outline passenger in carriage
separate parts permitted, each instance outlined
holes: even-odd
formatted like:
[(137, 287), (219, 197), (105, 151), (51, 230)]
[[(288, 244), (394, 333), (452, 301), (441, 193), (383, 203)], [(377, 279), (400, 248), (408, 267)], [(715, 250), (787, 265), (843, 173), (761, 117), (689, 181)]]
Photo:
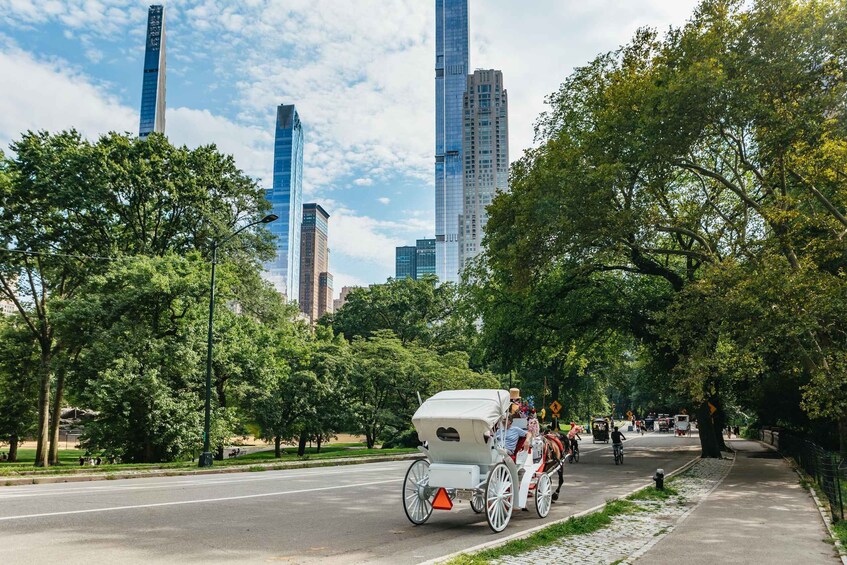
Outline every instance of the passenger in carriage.
[(505, 435), (503, 435), (504, 430), (501, 429), (497, 431), (497, 438), (505, 443), (505, 448), (510, 456), (515, 455), (515, 451), (520, 438), (525, 438), (523, 450), (528, 451), (530, 447), (532, 438), (532, 434), (526, 430), (520, 428), (516, 426), (512, 426), (514, 415), (509, 415), (507, 421)]

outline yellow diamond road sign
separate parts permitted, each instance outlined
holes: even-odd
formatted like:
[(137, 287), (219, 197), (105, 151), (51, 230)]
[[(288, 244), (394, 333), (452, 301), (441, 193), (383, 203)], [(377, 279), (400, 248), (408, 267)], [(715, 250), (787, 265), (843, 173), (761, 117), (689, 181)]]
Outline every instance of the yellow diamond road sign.
[(552, 411), (556, 413), (560, 411), (562, 406), (561, 405), (558, 401), (554, 400), (551, 404), (550, 407)]

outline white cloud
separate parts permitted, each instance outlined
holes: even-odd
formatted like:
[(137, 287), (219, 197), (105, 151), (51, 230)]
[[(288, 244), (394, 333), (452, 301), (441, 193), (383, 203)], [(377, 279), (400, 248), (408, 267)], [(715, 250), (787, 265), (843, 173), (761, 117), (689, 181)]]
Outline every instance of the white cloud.
[(214, 115), (207, 110), (200, 110), (180, 107), (173, 109), (168, 109), (166, 113), (166, 131), (171, 142), (180, 145), (184, 144), (190, 147), (214, 143), (221, 152), (234, 155), (238, 167), (255, 178), (261, 179), (260, 186), (270, 187), (272, 183), (273, 148), (273, 132), (267, 128), (263, 129), (252, 126), (239, 125), (226, 118)]
[(6, 44), (0, 54), (0, 74), (13, 88), (0, 88), (0, 144), (5, 145), (16, 139), (25, 131), (43, 129), (52, 131), (75, 128), (87, 137), (93, 138), (108, 131), (132, 131), (138, 127), (138, 117), (135, 111), (123, 105), (114, 97), (108, 94), (90, 78), (75, 70), (63, 60), (40, 60), (12, 45)]
[[(326, 194), (343, 195), (344, 203), (335, 203), (329, 232), (335, 260), (351, 276), (380, 280), (393, 271), (393, 248), (433, 233), (433, 208), (407, 210), (388, 222), (356, 211), (373, 202), (374, 194), (364, 190), (332, 191), (335, 186), (381, 187), (399, 179), (395, 186), (432, 188), (434, 141), (434, 4), (433, 0), (243, 0), (182, 0), (167, 3), (169, 100), (196, 100), (197, 109), (182, 106), (168, 109), (167, 132), (173, 142), (193, 146), (215, 142), (222, 151), (235, 155), (237, 165), (266, 186), (271, 184), (274, 114), (278, 103), (296, 103), (306, 131), (304, 197), (326, 202)], [(574, 68), (628, 41), (639, 25), (651, 25), (661, 30), (684, 23), (698, 0), (534, 0), (528, 10), (511, 0), (470, 0), (471, 66), (502, 69), (510, 103), (510, 155), (513, 162), (532, 142), (534, 120), (545, 108), (543, 101)], [(111, 130), (135, 132), (138, 125), (138, 110), (113, 96), (141, 84), (117, 86), (101, 83), (62, 60), (40, 58), (3, 43), (0, 36), (0, 77), (16, 88), (0, 88), (0, 145), (19, 137), (22, 130), (76, 127), (89, 137)], [(119, 57), (122, 65), (133, 64), (140, 70), (148, 3), (137, 0), (0, 0), (0, 24), (24, 34), (44, 23), (57, 24), (67, 40), (76, 41), (101, 73)], [(397, 193), (394, 202), (407, 201), (406, 194)], [(388, 205), (387, 196), (376, 200)]]
[(391, 201), (390, 198), (386, 197), (381, 197), (377, 199), (379, 203), (386, 205), (390, 204)]
[(360, 286), (368, 286), (368, 282), (356, 276), (345, 273), (333, 273), (333, 297), (334, 299), (339, 297), (341, 290), (344, 286), (349, 286), (353, 287)]

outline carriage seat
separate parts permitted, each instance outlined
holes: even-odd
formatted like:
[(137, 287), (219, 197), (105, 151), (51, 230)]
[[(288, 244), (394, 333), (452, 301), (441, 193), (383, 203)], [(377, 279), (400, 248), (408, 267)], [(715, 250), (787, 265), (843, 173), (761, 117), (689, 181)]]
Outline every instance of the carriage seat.
[(525, 444), (526, 440), (526, 436), (525, 436), (518, 439), (514, 453), (510, 454), (510, 458), (511, 457), (513, 461), (516, 461), (517, 454), (522, 450)]

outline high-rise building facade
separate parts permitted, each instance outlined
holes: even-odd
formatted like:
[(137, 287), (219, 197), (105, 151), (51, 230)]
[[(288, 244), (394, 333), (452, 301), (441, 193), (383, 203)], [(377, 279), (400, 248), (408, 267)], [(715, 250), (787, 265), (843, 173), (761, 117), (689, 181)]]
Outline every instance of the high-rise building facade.
[(463, 99), (464, 176), (463, 191), (463, 212), (459, 225), (460, 270), (480, 252), (483, 230), (488, 218), (486, 208), (492, 201), (497, 192), (508, 190), (508, 170), (509, 164), (508, 141), (508, 109), (507, 92), (503, 87), (502, 72), (497, 70), (478, 70), (467, 77), (467, 89)]
[(302, 233), (300, 243), (300, 269), (299, 302), (300, 310), (309, 317), (311, 323), (315, 323), (331, 306), (330, 302), (332, 293), (332, 278), (329, 274), (328, 224), (329, 214), (319, 205), (315, 203), (307, 203), (302, 206)]
[(395, 248), (395, 279), (411, 278), (418, 280), (429, 274), (436, 274), (436, 239), (418, 239), (415, 246), (403, 246)]
[(436, 55), (435, 76), (436, 115), (435, 180), (435, 206), (436, 272), (441, 282), (458, 280), (460, 267), (459, 260), (459, 219), (463, 212), (462, 184), (463, 180), (463, 143), (462, 132), (463, 122), (462, 105), (467, 83), (467, 75), (469, 68), (469, 21), (467, 0), (436, 0)]
[(275, 133), (273, 179), (273, 188), (266, 190), (266, 197), (271, 204), (273, 213), (279, 217), (278, 221), (268, 224), (268, 228), (276, 237), (276, 258), (264, 266), (267, 272), (266, 277), (280, 293), (290, 300), (299, 299), (300, 242), (302, 219), (302, 189), (304, 134), (299, 116), (294, 105), (279, 105), (277, 111)]
[(319, 274), (318, 304), (317, 319), (319, 319), (325, 314), (334, 312), (333, 295), (333, 276), (328, 272), (323, 272)]
[(416, 279), (416, 258), (417, 250), (415, 246), (403, 246), (395, 248), (395, 279), (411, 278)]
[(160, 5), (153, 5), (149, 7), (143, 75), (139, 136), (145, 139), (151, 132), (164, 133), (165, 129), (165, 81), (166, 75), (165, 52), (165, 30), (164, 7)]
[(416, 244), (415, 279), (420, 280), (427, 274), (436, 275), (436, 239), (417, 239)]
[(337, 312), (346, 304), (348, 297), (349, 293), (354, 289), (360, 287), (352, 286), (342, 286), (340, 293), (339, 298), (333, 301), (333, 311)]

